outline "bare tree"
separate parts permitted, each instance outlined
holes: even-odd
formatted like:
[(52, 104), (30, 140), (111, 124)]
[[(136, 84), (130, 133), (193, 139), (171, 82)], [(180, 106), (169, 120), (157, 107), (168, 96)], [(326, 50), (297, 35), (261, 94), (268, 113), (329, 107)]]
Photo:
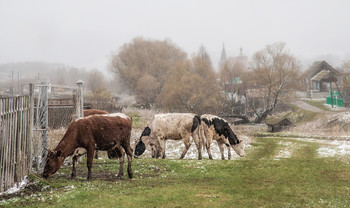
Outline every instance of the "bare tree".
[(229, 57), (226, 61), (220, 65), (220, 69), (219, 73), (220, 81), (222, 88), (224, 98), (222, 104), (222, 108), (220, 114), (224, 115), (227, 117), (231, 117), (243, 119), (239, 123), (248, 123), (250, 122), (248, 118), (247, 111), (249, 106), (247, 102), (246, 94), (246, 90), (247, 86), (251, 83), (251, 72), (247, 71), (244, 67), (240, 61), (236, 61), (233, 57)]
[(211, 65), (210, 59), (202, 46), (198, 55), (193, 56), (192, 60), (184, 63), (178, 63), (174, 68), (170, 76), (157, 100), (162, 107), (171, 111), (178, 110), (184, 110), (201, 114), (202, 113), (216, 112), (221, 104), (221, 92), (217, 80), (217, 76)]
[(86, 85), (88, 89), (92, 92), (97, 91), (106, 87), (105, 84), (105, 79), (106, 79), (101, 71), (97, 70), (98, 69), (94, 69), (90, 71), (87, 76), (87, 81), (85, 85)]
[[(187, 54), (180, 49), (175, 45), (169, 41), (158, 41), (146, 40), (142, 38), (135, 38), (131, 43), (125, 44), (122, 46), (118, 54), (112, 56), (110, 61), (111, 65), (111, 70), (119, 79), (125, 87), (133, 93), (137, 91), (137, 95), (143, 95), (142, 90), (139, 86), (140, 84), (139, 79), (143, 77), (146, 74), (155, 78), (157, 89), (154, 89), (156, 93), (159, 93), (170, 73), (173, 66), (178, 62), (183, 62), (186, 58)], [(154, 102), (154, 100), (150, 100), (146, 102)], [(137, 99), (141, 101), (145, 99)]]
[(295, 57), (290, 54), (287, 50), (284, 43), (280, 43), (282, 42), (268, 45), (263, 49), (255, 53), (253, 57), (253, 79), (257, 87), (258, 87), (262, 102), (261, 103), (262, 105), (252, 107), (256, 116), (254, 123), (259, 123), (263, 121), (275, 108), (276, 106), (283, 97), (288, 97), (288, 90), (292, 90), (295, 85), (300, 67)]
[(149, 109), (153, 103), (156, 98), (158, 94), (159, 86), (159, 84), (156, 79), (152, 76), (148, 74), (145, 74), (138, 80), (137, 85), (135, 90), (136, 92), (137, 98), (139, 103), (143, 103), (147, 109)]

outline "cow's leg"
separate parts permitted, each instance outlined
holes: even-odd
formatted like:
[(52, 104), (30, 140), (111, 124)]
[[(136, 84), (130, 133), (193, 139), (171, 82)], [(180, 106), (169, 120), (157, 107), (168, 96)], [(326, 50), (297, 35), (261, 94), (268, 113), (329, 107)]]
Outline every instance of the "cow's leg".
[(164, 159), (166, 157), (165, 152), (166, 145), (166, 141), (164, 137), (162, 137), (158, 139), (160, 146), (160, 153), (162, 158)]
[(92, 179), (91, 171), (92, 167), (92, 164), (94, 156), (95, 148), (93, 147), (91, 147), (87, 149), (87, 162), (88, 174), (87, 179), (90, 180)]
[(159, 152), (157, 146), (152, 143), (150, 143), (151, 153), (152, 158), (158, 158), (159, 156)]
[(72, 179), (76, 177), (76, 164), (79, 157), (80, 156), (76, 155), (74, 156), (73, 156), (72, 160), (72, 164), (73, 168), (72, 166), (72, 172), (71, 177)]
[(119, 146), (115, 148), (114, 149), (119, 159), (119, 171), (117, 177), (119, 179), (121, 179), (123, 175), (123, 169), (124, 161), (124, 157), (125, 153), (124, 152), (120, 146)]
[[(132, 162), (133, 152), (131, 148), (131, 147), (129, 142), (122, 147), (124, 148), (126, 155), (127, 153), (128, 161), (128, 166), (127, 170), (128, 172), (128, 176), (131, 180), (133, 176), (131, 164)], [(124, 158), (124, 155), (123, 156)]]
[(221, 155), (222, 160), (225, 160), (224, 151), (223, 143), (219, 141), (217, 141), (217, 143), (219, 147)]
[(228, 154), (228, 160), (231, 160), (231, 153), (230, 148), (232, 147), (228, 146), (227, 148)]
[(182, 153), (180, 157), (180, 159), (183, 159), (185, 156), (191, 145), (190, 140), (190, 135), (188, 134), (184, 134), (186, 135), (182, 135), (183, 143), (184, 141), (185, 148)]
[(201, 142), (198, 136), (199, 131), (198, 128), (192, 133), (192, 136), (198, 151), (198, 160), (201, 160), (202, 159), (202, 155), (201, 151), (202, 147)]
[(98, 159), (98, 151), (96, 149), (94, 158), (97, 159)]
[(209, 159), (213, 159), (210, 148), (212, 141), (213, 135), (210, 131), (206, 131), (206, 147), (209, 158)]
[(199, 127), (199, 133), (198, 133), (201, 145), (204, 151), (206, 144), (205, 146), (206, 136), (204, 132), (204, 130), (205, 126), (201, 125)]

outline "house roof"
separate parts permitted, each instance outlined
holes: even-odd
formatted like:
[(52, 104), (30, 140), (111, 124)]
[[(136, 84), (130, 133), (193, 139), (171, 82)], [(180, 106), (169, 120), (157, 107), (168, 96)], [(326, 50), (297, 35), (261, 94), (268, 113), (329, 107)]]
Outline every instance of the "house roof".
[(287, 118), (275, 118), (277, 117), (270, 119), (267, 121), (266, 122), (267, 125), (275, 125), (285, 120), (286, 120), (290, 123), (293, 123)]
[(336, 74), (334, 75), (338, 75), (341, 74), (325, 61), (315, 61), (311, 66), (311, 67), (304, 72), (303, 77), (314, 80), (319, 81), (331, 73)]
[(330, 71), (324, 70), (320, 70), (322, 71), (319, 71), (316, 75), (311, 78), (311, 80), (319, 81), (330, 74)]

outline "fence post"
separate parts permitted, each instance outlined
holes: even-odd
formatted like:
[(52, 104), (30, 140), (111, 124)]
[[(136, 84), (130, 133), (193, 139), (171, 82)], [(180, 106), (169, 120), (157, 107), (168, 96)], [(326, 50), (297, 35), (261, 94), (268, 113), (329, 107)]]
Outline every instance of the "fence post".
[(48, 141), (47, 140), (48, 118), (48, 86), (46, 85), (41, 85), (40, 87), (38, 100), (37, 103), (36, 127), (36, 129), (39, 133), (37, 145), (36, 167), (36, 171), (39, 172), (43, 169), (44, 163), (46, 160), (47, 152), (46, 150)]
[(4, 148), (5, 142), (4, 129), (5, 125), (3, 125), (3, 120), (4, 104), (5, 100), (1, 99), (0, 100), (0, 193), (4, 191), (4, 179), (5, 167), (4, 169), (5, 163), (5, 159)]
[(76, 108), (75, 119), (80, 118), (82, 118), (84, 114), (83, 113), (83, 107), (84, 103), (83, 94), (83, 83), (85, 83), (81, 80), (79, 80), (75, 83), (78, 85), (76, 100)]
[(29, 128), (28, 126), (29, 135), (27, 139), (29, 150), (28, 154), (29, 156), (29, 164), (28, 168), (31, 173), (32, 168), (33, 152), (33, 146), (32, 142), (33, 138), (33, 131), (34, 113), (34, 84), (30, 83), (29, 86), (29, 103), (30, 101), (29, 108)]

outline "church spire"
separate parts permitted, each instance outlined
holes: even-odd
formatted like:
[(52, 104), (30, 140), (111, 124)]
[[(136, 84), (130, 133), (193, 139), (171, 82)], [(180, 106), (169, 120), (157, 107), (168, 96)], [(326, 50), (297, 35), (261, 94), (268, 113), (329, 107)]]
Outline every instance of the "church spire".
[(226, 59), (227, 59), (226, 54), (224, 43), (223, 42), (223, 47), (221, 55), (220, 63), (222, 64), (225, 63)]

